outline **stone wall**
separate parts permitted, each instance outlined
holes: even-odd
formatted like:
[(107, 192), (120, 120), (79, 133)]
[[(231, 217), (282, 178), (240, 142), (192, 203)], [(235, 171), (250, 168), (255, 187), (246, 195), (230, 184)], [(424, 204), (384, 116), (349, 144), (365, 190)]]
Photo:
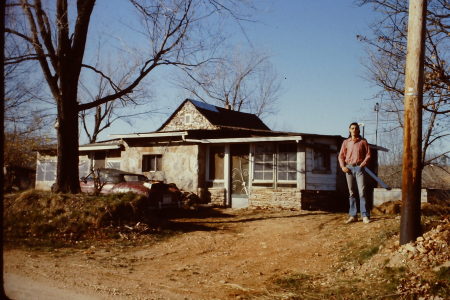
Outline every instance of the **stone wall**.
[(159, 131), (166, 131), (189, 130), (204, 129), (213, 130), (218, 128), (210, 123), (204, 116), (200, 114), (196, 108), (191, 102), (187, 101), (183, 107), (173, 117), (168, 124), (167, 124)]
[(301, 207), (301, 194), (299, 189), (295, 188), (257, 188), (253, 187), (250, 194), (249, 199), (249, 205), (252, 207), (278, 207), (300, 209)]
[(218, 206), (222, 206), (222, 207), (226, 205), (226, 201), (225, 197), (226, 195), (225, 188), (209, 188), (207, 194), (208, 194), (209, 202), (211, 205)]
[[(136, 145), (129, 147), (127, 144), (125, 150), (122, 154), (121, 161), (121, 166), (123, 170), (135, 173), (140, 173), (145, 175), (152, 180), (159, 180), (168, 183), (175, 183), (178, 188), (191, 192), (197, 192), (199, 168), (198, 153), (199, 149), (197, 145), (172, 145), (168, 145), (140, 147)], [(162, 155), (162, 170), (154, 172), (142, 172), (142, 157), (147, 154), (151, 154)]]

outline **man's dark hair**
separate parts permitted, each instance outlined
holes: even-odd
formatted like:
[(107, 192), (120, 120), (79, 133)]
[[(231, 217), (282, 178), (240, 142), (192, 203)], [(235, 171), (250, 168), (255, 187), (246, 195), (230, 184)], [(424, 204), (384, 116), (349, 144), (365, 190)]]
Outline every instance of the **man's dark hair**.
[[(360, 130), (359, 124), (357, 122), (353, 122), (349, 125), (349, 129), (352, 125), (355, 125), (358, 130)], [(349, 137), (351, 137), (351, 135), (349, 132)]]
[(349, 125), (349, 129), (352, 125), (354, 125), (359, 129), (360, 129), (359, 126), (360, 125), (356, 122), (353, 122)]

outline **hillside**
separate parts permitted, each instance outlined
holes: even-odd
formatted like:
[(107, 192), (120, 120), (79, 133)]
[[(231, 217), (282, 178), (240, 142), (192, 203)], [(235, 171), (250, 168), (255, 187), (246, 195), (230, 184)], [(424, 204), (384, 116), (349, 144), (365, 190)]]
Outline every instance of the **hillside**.
[(159, 215), (159, 225), (153, 227), (143, 223), (114, 225), (115, 235), (66, 241), (58, 246), (31, 239), (6, 243), (4, 255), (5, 265), (6, 290), (12, 299), (26, 299), (30, 294), (36, 299), (58, 299), (65, 294), (70, 299), (191, 299), (400, 299), (412, 294), (430, 299), (444, 299), (449, 297), (450, 277), (450, 225), (448, 216), (436, 215), (423, 218), (424, 234), (417, 243), (398, 247), (399, 216), (395, 215), (376, 215), (371, 224), (355, 223), (344, 226), (345, 214), (321, 212), (281, 210), (247, 209), (235, 210), (203, 207), (196, 211), (168, 212)]

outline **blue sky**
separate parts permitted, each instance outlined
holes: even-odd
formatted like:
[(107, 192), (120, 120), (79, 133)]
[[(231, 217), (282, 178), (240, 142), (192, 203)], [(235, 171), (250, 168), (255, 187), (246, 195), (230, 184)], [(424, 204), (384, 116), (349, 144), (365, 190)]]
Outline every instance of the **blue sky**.
[(348, 124), (354, 121), (365, 121), (372, 110), (372, 102), (365, 101), (373, 96), (375, 90), (370, 88), (371, 84), (362, 78), (365, 72), (361, 62), (365, 55), (362, 44), (356, 40), (356, 35), (367, 33), (369, 24), (374, 18), (373, 12), (367, 7), (362, 8), (355, 6), (351, 0), (322, 0), (318, 1), (276, 1), (271, 12), (264, 15), (263, 24), (255, 26), (249, 30), (248, 35), (254, 38), (256, 44), (269, 48), (273, 56), (272, 60), (283, 80), (284, 93), (281, 98), (280, 114), (269, 121), (273, 127), (283, 130), (328, 134), (339, 134), (346, 135)]
[[(357, 7), (352, 0), (276, 0), (272, 1), (255, 1), (259, 3), (258, 12), (254, 17), (259, 22), (243, 23), (247, 37), (234, 27), (227, 30), (238, 32), (233, 37), (234, 42), (260, 49), (271, 55), (271, 61), (282, 80), (283, 92), (280, 97), (278, 114), (264, 120), (270, 128), (276, 130), (338, 135), (347, 135), (348, 124), (354, 121), (366, 123), (365, 133), (370, 142), (374, 142), (375, 122), (375, 114), (373, 108), (375, 101), (370, 100), (377, 91), (364, 77), (365, 71), (361, 62), (365, 59), (364, 45), (356, 39), (356, 34), (368, 34), (368, 26), (377, 17), (369, 7)], [(176, 89), (162, 80), (160, 76), (151, 78), (156, 86), (161, 86), (156, 95), (157, 103), (164, 113), (156, 115), (151, 119), (136, 121), (130, 126), (122, 121), (117, 122), (106, 134), (155, 131), (160, 125), (184, 99)], [(112, 1), (108, 3), (111, 8), (115, 6)]]

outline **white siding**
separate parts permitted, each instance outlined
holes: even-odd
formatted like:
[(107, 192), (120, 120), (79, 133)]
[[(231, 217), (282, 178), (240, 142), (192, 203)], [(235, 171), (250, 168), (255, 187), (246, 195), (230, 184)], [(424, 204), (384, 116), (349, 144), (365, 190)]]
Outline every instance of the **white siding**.
[(313, 172), (314, 163), (313, 159), (314, 157), (312, 148), (306, 148), (306, 189), (309, 190), (336, 190), (336, 172), (337, 158), (336, 153), (332, 152), (330, 154), (330, 163), (331, 173), (325, 174), (317, 173)]

